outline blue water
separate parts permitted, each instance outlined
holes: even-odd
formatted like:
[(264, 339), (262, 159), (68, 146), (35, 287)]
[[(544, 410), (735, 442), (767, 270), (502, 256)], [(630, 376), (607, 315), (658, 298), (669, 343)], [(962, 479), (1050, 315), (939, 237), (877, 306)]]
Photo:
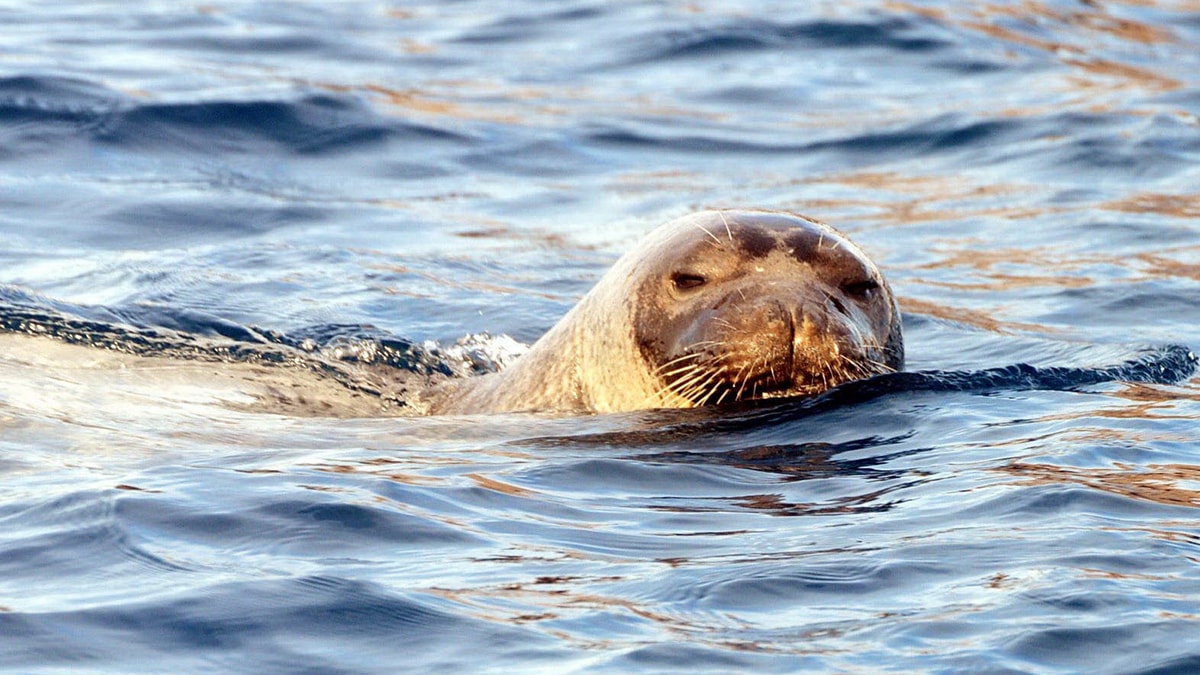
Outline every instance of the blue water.
[[(879, 260), (904, 308), (909, 369), (1110, 365), (1162, 344), (1200, 345), (1200, 16), (1191, 2), (489, 3), (217, 3), (52, 2), (0, 7), (0, 279), (5, 295), (148, 322), (302, 334), (342, 326), (444, 345), (476, 332), (534, 341), (642, 234), (665, 220), (705, 207), (764, 207), (802, 211), (842, 228)], [(16, 672), (776, 671), (1196, 672), (1200, 660), (1200, 378), (1169, 384), (1115, 382), (1050, 390), (909, 391), (827, 408), (549, 418), (518, 415), (462, 418), (316, 417), (239, 410), (212, 398), (213, 367), (96, 365), (107, 356), (21, 344), (0, 351), (0, 667)]]

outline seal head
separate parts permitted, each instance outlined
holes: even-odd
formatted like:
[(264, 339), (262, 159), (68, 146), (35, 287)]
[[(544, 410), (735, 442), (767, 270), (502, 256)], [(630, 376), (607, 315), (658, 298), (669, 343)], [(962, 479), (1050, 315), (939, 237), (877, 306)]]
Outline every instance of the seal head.
[(783, 212), (730, 210), (703, 212), (662, 225), (618, 261), (596, 286), (524, 355), (502, 372), (450, 383), (429, 395), (427, 407), (431, 413), (468, 413), (514, 411), (610, 412), (669, 407), (691, 407), (770, 397), (811, 395), (850, 380), (901, 369), (904, 357), (899, 311), (886, 280), (868, 256), (840, 232), (811, 219)]
[(680, 228), (662, 244), (673, 255), (658, 257), (659, 268), (645, 275), (635, 295), (634, 323), (640, 355), (663, 384), (664, 399), (677, 408), (767, 397), (812, 395), (847, 381), (903, 368), (903, 349), (899, 310), (879, 269), (863, 251), (831, 227), (797, 215), (769, 212), (728, 211), (700, 214), (686, 221), (695, 231)]

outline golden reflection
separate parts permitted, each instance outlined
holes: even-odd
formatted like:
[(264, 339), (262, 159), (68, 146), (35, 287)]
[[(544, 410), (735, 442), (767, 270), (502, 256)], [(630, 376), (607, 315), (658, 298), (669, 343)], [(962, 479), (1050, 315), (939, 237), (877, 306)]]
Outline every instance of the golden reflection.
[[(964, 182), (960, 178), (942, 175), (934, 176), (909, 175), (891, 171), (854, 171), (802, 182), (825, 183), (834, 183), (877, 190), (885, 190), (920, 195), (943, 194), (955, 192), (961, 188)], [(1005, 191), (1003, 184), (994, 184), (989, 186), (968, 188), (967, 192), (984, 192), (995, 193)], [(793, 183), (801, 183), (798, 179)]]
[[(1030, 443), (1005, 443), (1017, 447), (1036, 447), (1046, 448), (1052, 445), (1071, 444), (1101, 444), (1111, 446), (1146, 446), (1153, 443), (1190, 443), (1194, 438), (1180, 434), (1138, 432), (1108, 427), (1087, 427), (1073, 426), (1068, 429), (1039, 437), (1037, 446)], [(1038, 423), (1054, 419), (1077, 420), (1083, 415), (1067, 418), (1040, 418), (1033, 421)]]
[[(574, 295), (556, 294), (513, 286), (508, 286), (495, 283), (470, 281), (443, 276), (401, 265), (372, 263), (364, 266), (367, 268), (402, 275), (418, 276), (441, 287), (473, 291), (495, 295), (519, 295), (542, 298), (558, 302), (563, 301), (573, 301), (577, 299)], [(391, 286), (376, 284), (371, 287), (377, 291), (395, 295), (423, 298), (433, 297), (433, 294), (419, 294), (412, 290), (402, 291)], [(509, 278), (513, 281), (532, 280), (534, 279)]]
[[(919, 282), (926, 285), (964, 290), (1005, 290), (1044, 286), (1063, 288), (1081, 288), (1099, 283), (1092, 276), (1072, 271), (1098, 267), (1105, 267), (1125, 270), (1125, 276), (1104, 279), (1104, 283), (1115, 284), (1139, 283), (1152, 279), (1174, 279), (1183, 278), (1200, 280), (1200, 264), (1181, 262), (1164, 254), (1195, 256), (1200, 247), (1190, 246), (1167, 250), (1158, 250), (1153, 253), (1072, 255), (1068, 258), (1046, 254), (1044, 249), (995, 249), (985, 250), (956, 247), (943, 253), (943, 257), (933, 262), (914, 265), (892, 265), (891, 268), (920, 271), (971, 269), (984, 278), (974, 281), (954, 281), (939, 279), (921, 278)], [(1031, 267), (1061, 271), (1061, 274), (1012, 274), (993, 271), (998, 266)]]
[[(1069, 421), (1094, 418), (1128, 420), (1162, 420), (1195, 419), (1197, 415), (1178, 411), (1178, 405), (1183, 400), (1200, 401), (1200, 392), (1185, 386), (1172, 386), (1125, 383), (1115, 391), (1107, 392), (1107, 398), (1124, 399), (1127, 403), (1045, 415), (1037, 418), (1038, 423)], [(1110, 434), (1109, 440), (1130, 440), (1130, 433), (1112, 429), (1094, 430), (1095, 438), (1105, 440), (1104, 434)], [(1192, 438), (1184, 436), (1159, 435), (1158, 440), (1178, 442), (1190, 442)], [(1132, 439), (1144, 443), (1150, 439), (1140, 435)]]
[[(406, 471), (400, 471), (386, 463), (380, 468), (366, 468), (380, 463), (366, 460), (354, 464), (332, 463), (319, 463), (309, 465), (313, 470), (337, 474), (360, 474), (389, 479), (398, 483), (417, 486), (431, 486), (444, 484), (445, 480)], [(433, 460), (429, 460), (429, 464), (438, 464)]]
[(129, 491), (133, 491), (151, 493), (162, 493), (161, 490), (137, 487), (129, 484), (119, 484), (114, 486), (115, 489)]
[[(828, 648), (808, 646), (808, 639), (834, 637), (841, 634), (840, 629), (824, 626), (810, 628), (796, 627), (787, 641), (765, 641), (731, 638), (729, 631), (754, 629), (754, 625), (729, 613), (673, 612), (653, 608), (646, 603), (585, 590), (582, 586), (630, 581), (630, 577), (613, 575), (590, 577), (563, 576), (559, 577), (539, 577), (531, 582), (512, 582), (468, 589), (430, 588), (427, 592), (459, 605), (464, 613), (482, 620), (505, 624), (538, 624), (542, 622), (568, 620), (598, 613), (622, 613), (649, 622), (658, 630), (691, 640), (712, 636), (710, 645), (742, 651), (791, 654), (828, 653)], [(549, 635), (581, 648), (610, 650), (630, 646), (627, 638), (616, 637), (608, 639), (590, 637), (549, 624), (538, 626)]]
[(1034, 37), (1020, 32), (1016, 30), (1000, 26), (989, 21), (971, 20), (958, 22), (960, 26), (982, 33), (988, 36), (1004, 42), (1008, 42), (1049, 52), (1059, 52), (1071, 48), (1061, 43)]
[(1193, 507), (1200, 506), (1200, 491), (1183, 484), (1192, 482), (1200, 486), (1200, 466), (1183, 464), (1154, 464), (1143, 466), (1126, 465), (1118, 463), (1114, 469), (1066, 467), (1020, 462), (1015, 462), (996, 470), (1021, 478), (1021, 484), (1028, 485), (1053, 484), (1073, 484), (1125, 497), (1167, 505)]
[(774, 516), (804, 516), (815, 515), (848, 514), (889, 510), (896, 503), (879, 501), (897, 488), (884, 488), (878, 490), (836, 500), (827, 504), (807, 503), (795, 503), (786, 501), (778, 494), (747, 495), (732, 501), (734, 505), (751, 510), (762, 511)]
[(1091, 3), (1078, 5), (1079, 9), (1069, 11), (1056, 9), (1045, 3), (1026, 0), (1016, 4), (988, 3), (972, 7), (976, 17), (994, 20), (996, 16), (1026, 21), (1032, 26), (1049, 23), (1080, 28), (1087, 33), (1110, 36), (1125, 41), (1145, 45), (1153, 45), (1179, 42), (1175, 34), (1164, 28), (1147, 24), (1131, 19), (1115, 17), (1108, 14), (1103, 4)]
[[(793, 625), (782, 635), (767, 639), (740, 638), (730, 633), (756, 630), (756, 622), (739, 617), (737, 613), (673, 609), (672, 605), (660, 606), (651, 601), (642, 601), (602, 593), (596, 589), (645, 577), (644, 568), (637, 574), (539, 576), (532, 580), (502, 582), (467, 588), (431, 587), (424, 591), (454, 604), (461, 613), (486, 621), (502, 624), (522, 624), (534, 627), (563, 642), (585, 649), (621, 649), (645, 643), (644, 628), (638, 627), (638, 635), (624, 634), (611, 637), (593, 637), (572, 629), (571, 621), (600, 614), (624, 615), (626, 621), (639, 619), (667, 637), (675, 636), (693, 641), (699, 640), (718, 648), (761, 653), (790, 654), (825, 654), (839, 651), (811, 641), (838, 637), (844, 634), (843, 628), (815, 618), (810, 625)], [(895, 618), (889, 612), (864, 612), (864, 616), (879, 619)], [(531, 562), (522, 556), (512, 556), (514, 562)], [(942, 616), (956, 616), (960, 612), (952, 610)]]
[(428, 92), (415, 89), (397, 90), (374, 84), (365, 84), (362, 89), (382, 97), (384, 101), (392, 106), (405, 109), (412, 112), (463, 119), (480, 120), (511, 124), (515, 124), (521, 121), (521, 117), (514, 113), (501, 113), (498, 108), (482, 105), (477, 108), (469, 108), (460, 103), (433, 97)]
[(1063, 332), (1057, 328), (1040, 324), (1002, 320), (997, 317), (998, 312), (988, 312), (951, 306), (942, 301), (932, 301), (919, 299), (911, 296), (903, 296), (897, 300), (903, 310), (972, 326), (992, 332), (1005, 334), (1022, 333), (1040, 333), (1046, 335), (1053, 335)]
[(439, 479), (414, 473), (394, 471), (388, 471), (384, 472), (374, 472), (373, 475), (380, 478), (385, 478), (392, 481), (403, 484), (417, 486), (435, 486), (442, 485), (444, 481)]
[(1102, 208), (1121, 212), (1134, 213), (1149, 213), (1187, 219), (1200, 218), (1200, 195), (1193, 194), (1181, 195), (1175, 195), (1156, 193), (1139, 193), (1122, 199), (1108, 202), (1101, 205)]
[[(513, 582), (469, 589), (429, 588), (428, 592), (472, 609), (468, 613), (485, 620), (518, 623), (562, 618), (569, 615), (605, 611), (622, 610), (670, 628), (685, 629), (692, 625), (663, 613), (654, 612), (630, 599), (585, 592), (577, 587), (585, 583), (609, 583), (629, 580), (621, 576), (587, 577), (540, 577), (532, 583)], [(541, 582), (542, 579), (558, 579), (558, 581)]]
[(1093, 13), (1085, 13), (1081, 12), (1077, 15), (1077, 22), (1097, 32), (1104, 33), (1127, 41), (1149, 45), (1171, 43), (1177, 42), (1175, 35), (1162, 28), (1127, 19), (1120, 18)]
[(908, 14), (912, 14), (943, 22), (949, 19), (948, 13), (945, 9), (918, 5), (909, 2), (905, 2), (898, 0), (887, 0), (882, 4), (885, 10)]
[(989, 588), (995, 590), (1004, 590), (1015, 586), (1013, 577), (1003, 572), (998, 572), (989, 579), (986, 585)]
[(990, 291), (1045, 287), (1070, 288), (1079, 288), (1093, 286), (1096, 282), (1089, 277), (1069, 276), (1054, 276), (991, 274), (986, 281), (964, 282), (937, 281), (928, 279), (922, 280), (923, 285), (966, 291)]
[(1187, 613), (1172, 611), (1161, 610), (1156, 614), (1159, 618), (1165, 621), (1184, 621), (1195, 622), (1200, 621), (1200, 614), (1194, 613)]
[(1027, 0), (1016, 4), (991, 3), (976, 5), (972, 8), (975, 17), (993, 22), (997, 16), (1027, 22), (1031, 27), (1044, 25), (1048, 23), (1079, 28), (1085, 32), (1113, 37), (1124, 41), (1146, 45), (1174, 43), (1179, 41), (1173, 33), (1163, 28), (1124, 18), (1110, 16), (1101, 3), (1081, 4), (1079, 9), (1068, 11), (1052, 8), (1046, 3)]
[[(892, 172), (850, 172), (801, 181), (789, 180), (796, 184), (834, 184), (904, 195), (895, 199), (878, 198), (870, 199), (857, 196), (852, 200), (834, 200), (821, 205), (824, 210), (832, 206), (868, 207), (875, 212), (867, 218), (857, 218), (869, 221), (873, 227), (902, 226), (925, 223), (982, 218), (1028, 219), (1064, 212), (1063, 208), (1039, 204), (1019, 203), (1014, 197), (1028, 197), (1037, 186), (995, 182), (983, 185), (973, 184), (963, 177), (940, 175), (905, 175)], [(805, 200), (794, 206), (800, 211), (814, 208), (813, 200)], [(786, 178), (783, 183), (772, 187), (786, 186), (790, 181)]]
[[(897, 0), (887, 4), (893, 11), (915, 14), (987, 36), (998, 41), (1050, 54), (1071, 71), (1063, 85), (1067, 92), (1160, 92), (1176, 90), (1185, 85), (1177, 78), (1141, 66), (1142, 56), (1153, 50), (1181, 44), (1178, 35), (1170, 28), (1110, 14), (1105, 6), (1113, 3), (1087, 3), (1066, 9), (1031, 0), (1014, 3), (963, 4), (954, 10), (933, 10)], [(1182, 0), (1168, 5), (1167, 9), (1179, 12), (1195, 12), (1196, 0)], [(1104, 58), (1094, 57), (1097, 43), (1107, 46), (1117, 42)], [(1112, 110), (1111, 102), (1092, 107), (1099, 113)], [(1021, 58), (1019, 51), (1010, 51), (1003, 56), (1014, 61)], [(1087, 99), (1075, 101), (1076, 105), (1088, 105)], [(1143, 4), (1135, 1), (1124, 4)]]
[(1160, 575), (1139, 573), (1123, 572), (1092, 568), (1082, 568), (1078, 570), (1086, 576), (1094, 578), (1120, 580), (1157, 581), (1163, 581), (1175, 579), (1175, 575)]
[[(933, 259), (907, 264), (904, 261), (889, 261), (888, 268), (913, 272), (908, 281), (961, 291), (999, 291), (1043, 287), (1060, 289), (1084, 288), (1096, 284), (1099, 277), (1112, 284), (1140, 283), (1150, 279), (1200, 279), (1200, 263), (1185, 262), (1200, 257), (1200, 245), (1157, 248), (1151, 253), (1065, 253), (1054, 246), (993, 247), (990, 242), (950, 236), (926, 244), (923, 252)], [(828, 175), (811, 181), (784, 179), (773, 187), (784, 186), (787, 180), (798, 184), (838, 184), (861, 189), (852, 199), (810, 199), (783, 206), (810, 213), (825, 214), (831, 220), (863, 223), (861, 229), (869, 231), (931, 222), (948, 223), (980, 218), (1018, 220), (1070, 212), (1066, 207), (1023, 205), (1037, 186), (1010, 184), (975, 185), (963, 177), (932, 176), (907, 176), (891, 172), (854, 172)], [(1112, 211), (1159, 214), (1188, 220), (1200, 217), (1200, 197), (1194, 195), (1138, 194), (1097, 205)], [(1045, 326), (1001, 322), (979, 311), (945, 307), (907, 297), (902, 303), (907, 309), (990, 329), (1044, 330)], [(925, 274), (940, 270), (954, 273), (940, 276)], [(1125, 271), (1120, 276), (1110, 273), (1111, 268)]]
[(526, 227), (516, 228), (496, 220), (480, 220), (477, 226), (453, 232), (454, 236), (471, 239), (513, 241), (559, 252), (555, 254), (566, 257), (573, 251), (594, 251), (599, 248), (594, 244), (577, 241), (567, 233), (548, 231), (540, 228)]
[(607, 186), (607, 190), (620, 194), (634, 195), (647, 194), (658, 195), (665, 192), (679, 193), (684, 192), (699, 193), (709, 191), (712, 187), (712, 176), (705, 176), (692, 171), (676, 170), (667, 171), (637, 171), (618, 174)]
[[(1080, 59), (1067, 57), (1062, 59), (1065, 64), (1074, 66), (1091, 75), (1098, 75), (1114, 79), (1120, 82), (1120, 88), (1140, 88), (1155, 92), (1167, 92), (1181, 88), (1184, 84), (1177, 79), (1157, 74), (1147, 69), (1102, 59)], [(1094, 87), (1094, 81), (1084, 78), (1078, 78), (1075, 83), (1081, 88)]]
[[(1163, 529), (1162, 527), (1150, 527), (1120, 528), (1144, 532), (1162, 540), (1187, 544), (1193, 547), (1200, 546), (1200, 536), (1194, 532), (1196, 521), (1170, 522), (1162, 523), (1163, 527), (1178, 527), (1184, 531)], [(1200, 559), (1193, 556), (1189, 556), (1190, 561), (1200, 563)]]
[(1012, 220), (1028, 219), (1061, 212), (1062, 209), (1041, 205), (999, 205), (982, 208), (947, 208), (939, 210), (930, 208), (931, 202), (908, 201), (882, 204), (883, 214), (878, 219), (882, 224), (903, 225), (949, 221), (957, 219), (984, 218), (1002, 218)]
[(351, 494), (357, 491), (356, 490), (349, 488), (334, 486), (327, 486), (301, 483), (297, 485), (299, 488), (313, 491), (326, 493), (343, 494)]
[(512, 496), (523, 497), (534, 497), (538, 494), (527, 489), (507, 483), (475, 473), (469, 473), (464, 475), (482, 488)]
[[(402, 109), (406, 112), (467, 120), (526, 126), (544, 123), (548, 119), (566, 119), (577, 115), (576, 105), (592, 106), (597, 114), (678, 117), (719, 121), (728, 118), (727, 114), (667, 104), (646, 95), (630, 96), (612, 95), (581, 86), (516, 84), (493, 80), (426, 81), (420, 88), (397, 89), (376, 83), (365, 83), (353, 86), (322, 82), (304, 82), (308, 86), (338, 91), (357, 90), (373, 95), (389, 106)], [(431, 45), (409, 44), (406, 49), (433, 50)]]
[(412, 39), (402, 39), (400, 43), (401, 48), (405, 53), (413, 55), (425, 55), (434, 53), (438, 50), (435, 46), (429, 43)]
[(1185, 400), (1200, 402), (1200, 391), (1179, 386), (1171, 387), (1138, 383), (1130, 383), (1113, 395), (1131, 401), (1173, 405)]
[[(415, 86), (400, 88), (377, 82), (338, 82), (269, 73), (255, 73), (255, 81), (271, 75), (295, 86), (339, 93), (360, 93), (379, 101), (385, 110), (391, 108), (400, 110), (407, 115), (435, 117), (523, 126), (534, 126), (578, 117), (580, 106), (590, 108), (593, 115), (660, 117), (721, 121), (729, 119), (729, 114), (668, 103), (658, 97), (645, 94), (633, 95), (577, 85), (527, 84), (495, 79), (426, 80)], [(437, 51), (437, 45), (422, 41), (406, 40), (400, 43), (400, 48), (410, 54), (425, 54)], [(236, 73), (218, 71), (224, 77), (239, 77)]]

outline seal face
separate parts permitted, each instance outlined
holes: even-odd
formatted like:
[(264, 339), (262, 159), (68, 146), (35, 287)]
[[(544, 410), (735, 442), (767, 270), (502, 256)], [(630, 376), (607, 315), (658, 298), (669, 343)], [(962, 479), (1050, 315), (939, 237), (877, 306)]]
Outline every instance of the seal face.
[(732, 210), (704, 212), (666, 223), (624, 256), (568, 314), (514, 363), (502, 372), (455, 382), (427, 397), (430, 413), (541, 410), (572, 412), (611, 412), (664, 407), (691, 407), (760, 398), (815, 394), (847, 381), (902, 368), (904, 356), (899, 309), (879, 269), (862, 250), (833, 228), (804, 217), (783, 212)]
[(831, 227), (803, 217), (775, 212), (727, 211), (702, 214), (690, 220), (692, 231), (681, 230), (664, 245), (673, 255), (661, 257), (658, 273), (645, 276), (638, 285), (633, 323), (640, 355), (662, 384), (664, 397), (679, 408), (750, 399), (815, 394), (847, 381), (903, 368), (903, 348), (899, 312), (889, 288), (878, 268), (863, 251)]

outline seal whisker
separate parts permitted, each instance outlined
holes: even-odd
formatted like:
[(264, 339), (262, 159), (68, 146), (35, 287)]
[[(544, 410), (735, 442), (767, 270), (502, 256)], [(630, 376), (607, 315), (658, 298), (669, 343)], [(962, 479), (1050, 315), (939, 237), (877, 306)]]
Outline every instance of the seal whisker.
[(726, 219), (723, 211), (720, 210), (717, 212), (720, 217), (725, 227), (730, 243), (733, 243), (734, 239), (733, 238), (732, 232), (727, 219)]
[[(728, 390), (726, 387), (722, 387), (719, 381), (713, 381), (709, 386), (707, 391), (701, 399), (704, 405), (714, 405), (718, 404)], [(714, 396), (718, 397), (714, 400)], [(717, 396), (719, 392), (721, 395)]]
[[(679, 393), (679, 380), (665, 381), (654, 393), (655, 398), (666, 401), (666, 394), (671, 394), (677, 398), (686, 400), (686, 396)], [(695, 377), (695, 374), (692, 374), (687, 377)]]
[(652, 373), (653, 375), (664, 378), (673, 376), (699, 366), (695, 363), (690, 363), (685, 360), (682, 362), (678, 360), (671, 364), (665, 364), (655, 369)]
[(699, 352), (690, 352), (661, 364), (654, 369), (653, 373), (658, 375), (662, 374), (663, 369), (668, 368), (689, 360), (693, 360), (703, 355)]
[(867, 365), (871, 366), (874, 371), (879, 374), (897, 372), (895, 368), (884, 362), (874, 359), (870, 359), (860, 363), (856, 363), (855, 365), (864, 371), (864, 375), (870, 373), (866, 367)]
[[(712, 388), (720, 374), (720, 370), (711, 370), (702, 380), (689, 390), (688, 398), (694, 401), (698, 405), (704, 405), (714, 392)], [(702, 397), (696, 395), (703, 393)]]
[(693, 364), (686, 364), (675, 369), (658, 374), (661, 378), (673, 378), (676, 382), (683, 380), (685, 376), (681, 375), (682, 373), (703, 372), (701, 369), (701, 364), (691, 363)]
[(740, 380), (744, 384), (743, 374), (754, 365), (753, 361), (744, 364), (734, 373), (732, 377), (728, 378), (729, 381), (724, 393), (722, 395), (722, 400), (727, 393), (736, 392), (733, 400), (740, 400), (739, 383)]
[(664, 377), (669, 377), (678, 373), (683, 372), (690, 368), (697, 368), (704, 364), (699, 360), (710, 356), (702, 352), (693, 352), (680, 357), (675, 358), (656, 367), (651, 371), (651, 376)]
[(713, 322), (717, 324), (725, 327), (736, 332), (736, 328), (730, 320), (720, 317), (714, 317)]
[(707, 371), (697, 366), (685, 375), (672, 381), (669, 386), (677, 392), (682, 392), (690, 390), (699, 385), (712, 375), (712, 370)]
[(697, 386), (693, 386), (686, 389), (676, 392), (679, 396), (693, 405), (698, 405), (702, 404), (697, 395), (703, 389)]
[[(733, 389), (726, 387), (722, 389), (720, 394), (716, 400), (712, 405), (720, 405), (724, 400), (728, 396)], [(736, 398), (733, 400), (737, 400)]]
[(690, 401), (675, 391), (668, 385), (666, 385), (657, 390), (651, 398), (652, 400), (656, 400), (664, 407), (685, 407)]
[(688, 351), (682, 355), (657, 366), (651, 373), (659, 376), (663, 374), (663, 369), (668, 368), (683, 362), (709, 356), (709, 355), (702, 351), (695, 351), (696, 347), (713, 346), (718, 346), (720, 343), (710, 340), (697, 342), (688, 347)]
[(682, 389), (687, 387), (700, 378), (706, 371), (698, 364), (692, 364), (683, 370), (683, 374), (677, 377), (671, 379), (671, 385), (677, 389)]
[(694, 226), (698, 229), (703, 232), (714, 241), (719, 248), (725, 248), (725, 244), (717, 237), (711, 232), (707, 229), (698, 223), (694, 223)]
[[(747, 377), (742, 380), (741, 386), (738, 386), (737, 394), (734, 400), (744, 400), (742, 398), (746, 385), (750, 383), (750, 379), (751, 378)], [(744, 370), (739, 372), (738, 376), (740, 377), (743, 371), (751, 365), (753, 365), (753, 362), (742, 369)], [(736, 383), (737, 378), (735, 378), (735, 387)]]
[(699, 389), (703, 390), (708, 388), (718, 381), (722, 374), (722, 370), (718, 368), (715, 368), (706, 373), (703, 378), (699, 378), (695, 386)]

